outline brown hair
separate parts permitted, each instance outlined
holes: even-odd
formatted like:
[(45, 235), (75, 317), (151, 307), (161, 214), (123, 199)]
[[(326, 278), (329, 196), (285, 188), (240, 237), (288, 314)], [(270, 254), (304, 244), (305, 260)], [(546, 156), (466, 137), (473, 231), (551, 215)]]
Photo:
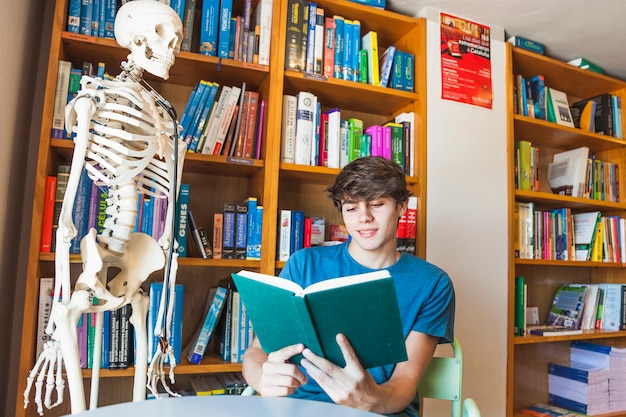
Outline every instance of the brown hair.
[(394, 162), (385, 158), (377, 156), (369, 156), (354, 160), (345, 166), (336, 178), (334, 183), (327, 188), (328, 197), (331, 198), (336, 208), (340, 210), (343, 202), (347, 200), (362, 201), (369, 201), (384, 197), (392, 197), (397, 204), (406, 201), (411, 194), (407, 189), (404, 172), (400, 166)]

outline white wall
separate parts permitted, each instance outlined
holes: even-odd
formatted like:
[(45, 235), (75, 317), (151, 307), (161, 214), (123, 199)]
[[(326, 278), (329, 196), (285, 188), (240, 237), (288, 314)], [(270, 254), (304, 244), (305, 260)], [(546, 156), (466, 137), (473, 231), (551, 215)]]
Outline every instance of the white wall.
[[(457, 302), (455, 332), (463, 347), (465, 361), (464, 376), (464, 396), (475, 398), (484, 417), (500, 417), (506, 414), (506, 375), (507, 255), (507, 215), (505, 49), (503, 29), (494, 27), (487, 22), (477, 22), (491, 27), (491, 53), (493, 104), (492, 110), (441, 99), (441, 69), (439, 11), (428, 7), (420, 13), (427, 18), (427, 217), (427, 259), (446, 270), (454, 282)], [(439, 405), (426, 403), (427, 416)], [(455, 16), (454, 10), (444, 10)]]

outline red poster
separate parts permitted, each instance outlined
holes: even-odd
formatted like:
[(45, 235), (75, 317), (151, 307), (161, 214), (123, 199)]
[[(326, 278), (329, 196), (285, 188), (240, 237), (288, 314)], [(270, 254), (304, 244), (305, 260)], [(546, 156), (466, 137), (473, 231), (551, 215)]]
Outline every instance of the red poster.
[(440, 12), (441, 38), (441, 65), (442, 87), (442, 99), (470, 104), (491, 109), (492, 105), (492, 93), (490, 51), (490, 27)]

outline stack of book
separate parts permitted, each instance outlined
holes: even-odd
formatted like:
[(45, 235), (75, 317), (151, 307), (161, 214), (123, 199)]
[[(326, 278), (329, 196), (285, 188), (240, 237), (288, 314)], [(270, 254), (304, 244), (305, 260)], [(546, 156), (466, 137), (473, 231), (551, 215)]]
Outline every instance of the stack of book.
[(626, 347), (612, 347), (609, 356), (609, 368), (610, 372), (609, 387), (609, 404), (610, 412), (626, 411)]
[(549, 400), (551, 404), (590, 415), (601, 414), (609, 412), (609, 369), (578, 362), (571, 361), (562, 363), (550, 363), (548, 372)]

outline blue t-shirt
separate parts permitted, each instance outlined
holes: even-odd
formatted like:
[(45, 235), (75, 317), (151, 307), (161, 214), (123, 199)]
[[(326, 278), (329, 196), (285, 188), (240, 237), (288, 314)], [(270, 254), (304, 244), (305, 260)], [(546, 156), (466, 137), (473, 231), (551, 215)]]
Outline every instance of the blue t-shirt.
[[(409, 331), (416, 331), (441, 338), (439, 343), (451, 343), (453, 339), (455, 300), (453, 285), (445, 271), (413, 255), (402, 253), (400, 259), (387, 269), (393, 278), (395, 284), (404, 335), (408, 337)], [(348, 242), (334, 246), (321, 246), (299, 250), (291, 255), (281, 272), (280, 276), (294, 281), (304, 288), (315, 282), (338, 277), (365, 273), (374, 271), (356, 262), (348, 252)], [(331, 402), (328, 396), (311, 377), (308, 382), (297, 390), (291, 397), (303, 398)], [(385, 382), (391, 377), (395, 364), (368, 369), (374, 380), (379, 384)]]

